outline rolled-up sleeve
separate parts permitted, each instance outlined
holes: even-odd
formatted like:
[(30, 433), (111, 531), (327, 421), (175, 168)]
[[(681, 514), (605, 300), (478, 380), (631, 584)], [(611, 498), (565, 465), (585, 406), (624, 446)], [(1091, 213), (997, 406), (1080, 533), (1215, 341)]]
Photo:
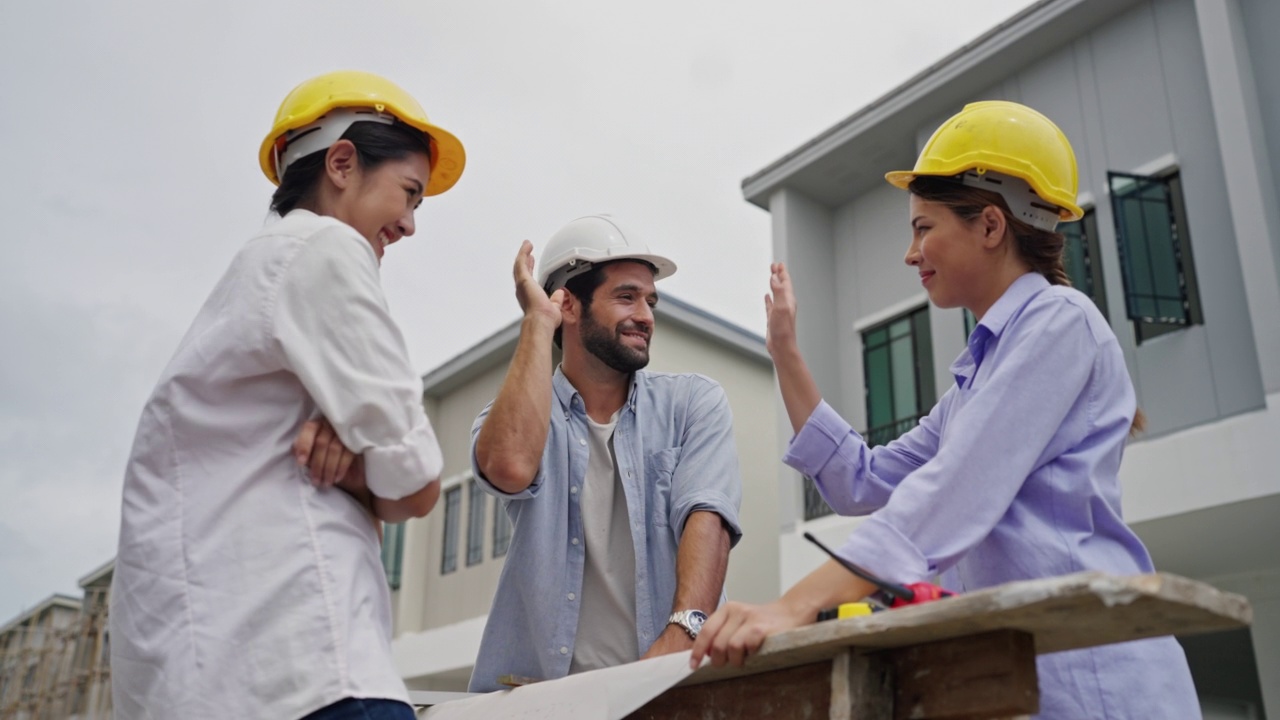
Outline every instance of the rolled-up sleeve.
[(923, 465), (937, 452), (940, 419), (952, 397), (953, 388), (917, 426), (887, 445), (869, 448), (862, 437), (824, 401), (820, 402), (799, 432), (793, 438), (783, 459), (784, 463), (813, 480), (820, 493), (833, 510), (844, 515), (860, 515), (873, 512), (886, 504), (893, 490), (909, 474)]
[(349, 228), (328, 227), (308, 239), (286, 267), (269, 314), (270, 330), (287, 368), (294, 372), (346, 447), (363, 457), (367, 484), (374, 496), (395, 500), (413, 494), (440, 477), (443, 461), (437, 439), (422, 407), (422, 382), (412, 368), (401, 332), (388, 311), (371, 247)]
[(690, 395), (685, 436), (672, 477), (672, 491), (669, 520), (671, 527), (682, 531), (688, 516), (695, 511), (710, 511), (719, 514), (729, 530), (731, 544), (737, 544), (742, 535), (739, 519), (742, 491), (741, 476), (733, 433), (732, 414), (724, 391), (717, 383), (705, 378), (695, 385)]

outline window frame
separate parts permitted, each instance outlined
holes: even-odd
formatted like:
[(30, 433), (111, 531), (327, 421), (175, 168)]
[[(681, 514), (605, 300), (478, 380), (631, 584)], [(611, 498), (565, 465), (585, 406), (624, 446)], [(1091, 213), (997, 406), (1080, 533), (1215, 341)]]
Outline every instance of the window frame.
[(381, 552), (381, 558), (389, 587), (392, 591), (399, 590), (402, 584), (405, 523), (382, 523), (383, 537)]
[[(1058, 225), (1058, 231), (1064, 236), (1063, 265), (1074, 287), (1089, 297), (1105, 318), (1109, 320), (1109, 315), (1099, 238), (1096, 208), (1092, 206), (1084, 207), (1084, 212), (1080, 220)], [(1088, 287), (1081, 287), (1070, 273), (1071, 268), (1067, 261), (1073, 240), (1079, 242), (1080, 252), (1084, 266), (1084, 278), (1088, 283)], [(1067, 233), (1067, 227), (1080, 229), (1079, 233)]]
[(494, 508), (494, 521), (492, 535), (493, 546), (490, 556), (495, 559), (506, 556), (509, 549), (513, 528), (506, 507), (502, 501), (495, 499)]
[[(885, 444), (915, 426), (920, 418), (927, 414), (937, 400), (934, 366), (930, 304), (926, 301), (922, 304), (914, 303), (907, 309), (861, 328), (854, 326), (862, 344), (863, 374), (863, 385), (866, 415), (866, 423), (870, 426), (872, 416), (871, 399), (872, 391), (868, 358), (868, 336), (880, 330), (885, 330), (885, 341), (869, 349), (889, 348), (890, 354), (893, 341), (902, 339), (891, 336), (891, 327), (902, 320), (907, 320), (912, 354), (912, 377), (917, 411), (909, 417), (895, 418), (888, 426), (899, 430), (894, 436), (875, 442), (871, 432), (882, 428), (868, 429), (863, 435), (869, 446)], [(803, 520), (808, 522), (834, 513), (821, 495), (811, 477), (803, 476), (801, 481), (803, 497)], [(889, 401), (891, 414), (896, 415), (892, 395)], [(890, 393), (893, 385), (891, 356), (890, 358)]]
[[(886, 444), (915, 426), (919, 419), (928, 413), (937, 399), (932, 352), (932, 334), (929, 316), (929, 305), (925, 304), (862, 330), (864, 395), (867, 427), (864, 437), (869, 447)], [(873, 394), (868, 357), (870, 353), (883, 348), (891, 348), (893, 341), (906, 337), (911, 338), (913, 385), (916, 410), (913, 414), (897, 417), (892, 362), (888, 367), (890, 396), (888, 400), (890, 414), (894, 416), (890, 422), (871, 427), (873, 412)], [(905, 336), (891, 337), (892, 327), (903, 320), (908, 322), (909, 333)], [(868, 347), (868, 336), (880, 330), (885, 330), (885, 341), (872, 347)], [(917, 333), (922, 327), (925, 333)]]
[(466, 566), (470, 567), (478, 564), (484, 560), (484, 550), (483, 543), (484, 539), (486, 502), (487, 495), (474, 478), (470, 478), (466, 482), (468, 490), (467, 494), (468, 508), (467, 549)]
[(442, 534), (441, 575), (451, 574), (457, 570), (458, 542), (458, 536), (460, 521), (462, 490), (461, 483), (448, 488), (444, 492), (444, 516), (442, 520)]
[[(1140, 345), (1147, 340), (1204, 323), (1188, 225), (1180, 170), (1176, 167), (1154, 175), (1108, 171), (1108, 189), (1111, 199), (1117, 244), (1125, 292), (1125, 316), (1133, 323), (1136, 342)], [(1143, 294), (1134, 289), (1136, 275), (1141, 269), (1134, 267), (1136, 250), (1125, 229), (1127, 216), (1124, 203), (1154, 184), (1163, 188), (1163, 199), (1169, 230), (1171, 254), (1179, 290), (1179, 297)], [(1155, 316), (1141, 312), (1137, 304), (1143, 297), (1156, 302), (1178, 301), (1182, 312), (1177, 316)], [(1135, 189), (1123, 193), (1117, 191), (1117, 180), (1133, 184)], [(1151, 262), (1143, 269), (1150, 277), (1149, 284), (1154, 288), (1156, 280)], [(1150, 233), (1143, 233), (1145, 256), (1150, 257)], [(1138, 202), (1150, 201), (1139, 197)]]

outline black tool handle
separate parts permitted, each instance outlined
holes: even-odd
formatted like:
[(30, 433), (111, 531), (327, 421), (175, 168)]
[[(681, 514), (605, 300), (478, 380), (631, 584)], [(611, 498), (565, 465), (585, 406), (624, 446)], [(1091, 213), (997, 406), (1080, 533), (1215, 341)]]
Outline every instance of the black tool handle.
[(816, 545), (832, 558), (856, 576), (871, 583), (894, 599), (899, 599), (906, 603), (911, 603), (914, 599), (915, 595), (912, 590), (904, 586), (888, 582), (877, 577), (865, 570), (839, 556), (826, 546), (810, 533), (806, 531), (803, 535), (806, 539)]

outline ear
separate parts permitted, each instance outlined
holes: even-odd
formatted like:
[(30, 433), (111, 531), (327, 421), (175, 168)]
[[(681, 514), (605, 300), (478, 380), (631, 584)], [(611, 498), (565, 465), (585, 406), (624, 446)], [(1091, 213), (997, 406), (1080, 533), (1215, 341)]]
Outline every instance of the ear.
[(352, 178), (358, 170), (359, 166), (355, 146), (351, 141), (343, 139), (334, 143), (327, 152), (325, 160), (325, 167), (326, 175), (334, 185), (341, 189), (345, 189), (350, 183)]
[(983, 234), (983, 247), (987, 249), (995, 249), (1002, 243), (1008, 230), (1007, 219), (1003, 211), (993, 205), (987, 205), (977, 219)]
[(571, 321), (575, 323), (579, 320), (582, 306), (578, 298), (566, 289), (561, 292), (560, 306), (562, 321), (562, 325), (567, 324)]

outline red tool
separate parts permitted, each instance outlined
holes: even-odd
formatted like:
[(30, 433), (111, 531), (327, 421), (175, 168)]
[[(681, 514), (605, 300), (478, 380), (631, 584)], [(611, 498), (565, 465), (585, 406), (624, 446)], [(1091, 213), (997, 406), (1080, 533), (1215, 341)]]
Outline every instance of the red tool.
[(837, 555), (809, 532), (805, 532), (803, 537), (813, 543), (856, 576), (874, 585), (891, 598), (890, 607), (894, 608), (927, 602), (954, 596), (953, 592), (946, 590), (935, 584), (924, 582), (919, 582), (901, 585), (883, 580), (854, 564)]

